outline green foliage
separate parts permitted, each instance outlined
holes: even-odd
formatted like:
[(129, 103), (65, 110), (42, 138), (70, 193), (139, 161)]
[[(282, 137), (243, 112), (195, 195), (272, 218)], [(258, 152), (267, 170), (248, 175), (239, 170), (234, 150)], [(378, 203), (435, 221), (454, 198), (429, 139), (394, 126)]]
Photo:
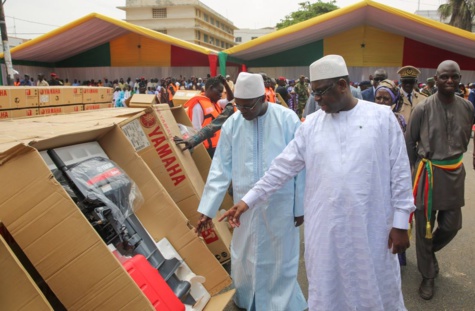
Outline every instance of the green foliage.
[(293, 12), (289, 15), (288, 15), (278, 23), (277, 22), (276, 28), (279, 30), (284, 28), (307, 20), (312, 18), (332, 11), (338, 9), (338, 6), (335, 5), (336, 1), (333, 0), (329, 2), (323, 2), (320, 0), (317, 2), (312, 4), (308, 1), (299, 3), (300, 8), (295, 12)]
[(449, 25), (463, 29), (471, 32), (472, 26), (472, 21), (475, 16), (475, 0), (447, 0), (447, 3), (440, 5), (438, 9), (440, 16), (442, 20), (450, 17)]

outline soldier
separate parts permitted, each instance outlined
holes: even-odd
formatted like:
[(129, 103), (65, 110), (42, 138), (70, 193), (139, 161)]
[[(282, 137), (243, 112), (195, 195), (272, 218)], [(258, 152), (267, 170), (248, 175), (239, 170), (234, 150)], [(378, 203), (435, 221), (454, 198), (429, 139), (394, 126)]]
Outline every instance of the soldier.
[(417, 85), (417, 78), (420, 74), (420, 70), (412, 66), (405, 66), (401, 68), (396, 72), (400, 75), (401, 87), (401, 95), (403, 99), (403, 103), (400, 107), (396, 106), (393, 111), (401, 114), (404, 118), (407, 124), (409, 124), (410, 119), (412, 112), (416, 105), (423, 101), (426, 97), (420, 93), (414, 90), (414, 86)]

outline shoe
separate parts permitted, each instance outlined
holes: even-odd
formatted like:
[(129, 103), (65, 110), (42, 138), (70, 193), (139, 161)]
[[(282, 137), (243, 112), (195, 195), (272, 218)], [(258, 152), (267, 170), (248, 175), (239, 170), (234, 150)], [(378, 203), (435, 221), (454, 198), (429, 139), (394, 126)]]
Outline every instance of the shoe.
[(431, 300), (434, 294), (434, 279), (423, 278), (423, 279), (419, 288), (419, 293), (420, 297), (426, 300)]
[(434, 253), (433, 255), (434, 265), (435, 273), (435, 277), (437, 277), (439, 273), (439, 267), (437, 259)]

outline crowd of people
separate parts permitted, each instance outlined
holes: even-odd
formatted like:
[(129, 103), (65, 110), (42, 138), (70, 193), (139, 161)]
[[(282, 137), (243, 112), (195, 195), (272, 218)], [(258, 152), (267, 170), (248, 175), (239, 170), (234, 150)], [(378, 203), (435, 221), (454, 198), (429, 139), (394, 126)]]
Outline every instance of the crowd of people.
[[(55, 73), (50, 73), (50, 79), (46, 81), (45, 74), (39, 73), (36, 80), (28, 74), (24, 74), (23, 80), (16, 76), (14, 86), (87, 86), (110, 87), (114, 89), (114, 106), (119, 107), (125, 107), (124, 101), (136, 93), (145, 94), (156, 94), (158, 102), (173, 105), (173, 95), (178, 90), (197, 90), (205, 93), (205, 82), (211, 77), (208, 73), (204, 78), (192, 76), (188, 78), (181, 75), (177, 77), (156, 78), (146, 79), (144, 77), (133, 79), (129, 77), (127, 79), (121, 78), (113, 80), (106, 78), (101, 79), (77, 80), (62, 79)], [(275, 78), (268, 77), (265, 73), (261, 73), (264, 80), (267, 101), (284, 105), (296, 112), (300, 119), (304, 120), (309, 113), (314, 112), (320, 108), (313, 95), (309, 78), (302, 75), (297, 79), (287, 79), (282, 76)], [(416, 73), (410, 77), (399, 74), (399, 79), (390, 80), (397, 89), (406, 89), (398, 96), (402, 100), (411, 87), (414, 92), (413, 100), (417, 103), (427, 97), (437, 93), (434, 77), (429, 77), (424, 83), (417, 80), (420, 70), (411, 66)], [(350, 88), (354, 98), (369, 100), (375, 102), (375, 91), (379, 82), (388, 78), (385, 69), (379, 69), (366, 80), (358, 82), (350, 81)], [(460, 82), (454, 94), (469, 100), (475, 107), (475, 82), (469, 83)], [(232, 90), (235, 86), (233, 81), (228, 74), (226, 80)], [(224, 93), (223, 98), (227, 97)]]
[[(233, 228), (231, 275), (236, 289), (235, 304), (247, 310), (344, 310), (406, 310), (402, 294), (400, 272), (405, 262), (404, 254), (409, 245), (409, 229), (415, 224), (417, 263), (421, 278), (419, 297), (428, 300), (434, 296), (434, 283), (439, 271), (436, 253), (447, 246), (461, 228), (465, 173), (462, 159), (470, 140), (474, 116), (474, 104), (463, 97), (475, 98), (475, 87), (470, 84), (470, 95), (462, 92), (460, 66), (451, 60), (442, 62), (425, 86), (418, 83), (419, 70), (411, 65), (400, 68), (397, 79), (389, 79), (385, 70), (379, 69), (366, 81), (352, 85), (343, 57), (329, 54), (310, 65), (310, 78), (300, 77), (297, 83), (279, 77), (275, 82), (264, 74), (240, 73), (232, 90), (223, 77), (214, 77), (207, 80), (203, 93), (185, 104), (197, 134), (187, 139), (176, 137), (175, 142), (186, 150), (204, 141), (213, 161), (198, 210), (202, 215), (196, 227), (198, 233), (210, 227), (225, 193), (231, 189), (235, 204), (219, 220), (227, 219)], [(308, 303), (303, 297), (297, 278), (299, 255), (299, 228), (304, 220), (306, 272), (309, 284)], [(280, 96), (291, 110), (276, 104)], [(287, 88), (288, 96), (282, 96), (278, 91)]]

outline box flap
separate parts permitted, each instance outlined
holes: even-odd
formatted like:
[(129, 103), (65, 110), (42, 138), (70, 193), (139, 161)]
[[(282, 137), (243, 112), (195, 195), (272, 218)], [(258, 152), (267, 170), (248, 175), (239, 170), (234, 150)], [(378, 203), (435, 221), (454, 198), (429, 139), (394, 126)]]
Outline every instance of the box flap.
[(226, 292), (212, 297), (206, 306), (203, 310), (206, 311), (211, 311), (224, 310), (224, 309), (231, 300), (235, 292), (235, 288)]
[(16, 145), (12, 147), (6, 151), (2, 152), (0, 152), (0, 166), (4, 164), (9, 161), (9, 160), (21, 155), (21, 154), (29, 152), (34, 152), (35, 149), (27, 146), (23, 144), (16, 144)]
[(32, 141), (45, 139), (70, 133), (86, 131), (92, 129), (110, 126), (119, 123), (128, 118), (135, 115), (143, 110), (143, 108), (112, 108), (103, 110), (84, 111), (72, 114), (35, 117), (24, 119), (17, 119), (0, 121), (0, 152), (7, 150), (19, 143), (29, 144)]
[[(0, 309), (5, 310), (53, 310), (43, 294), (8, 245), (4, 238), (0, 234)], [(0, 221), (0, 230), (2, 225)]]
[(155, 95), (149, 94), (134, 94), (131, 99), (129, 103), (129, 107), (145, 107), (157, 104), (158, 103), (157, 98)]
[(93, 130), (83, 131), (79, 131), (74, 133), (62, 135), (37, 141), (32, 141), (28, 144), (34, 147), (39, 151), (55, 147), (59, 147), (76, 144), (82, 143), (90, 141), (96, 140), (114, 127), (114, 125), (111, 125), (104, 127)]

